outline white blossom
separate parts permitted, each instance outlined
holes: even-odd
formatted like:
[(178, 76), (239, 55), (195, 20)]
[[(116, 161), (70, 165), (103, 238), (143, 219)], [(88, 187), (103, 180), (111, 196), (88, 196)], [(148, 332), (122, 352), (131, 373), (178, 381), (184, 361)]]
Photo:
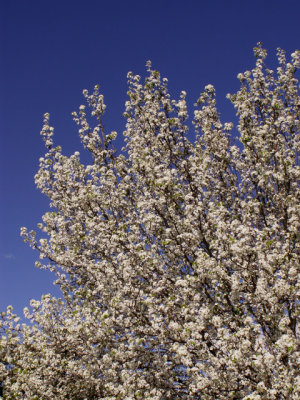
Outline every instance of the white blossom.
[(299, 249), (299, 177), (299, 86), (295, 76), (299, 63), (299, 52), (294, 52), (290, 63), (282, 50), (278, 49), (279, 68), (276, 73), (265, 67), (266, 52), (260, 44), (255, 48), (256, 64), (253, 70), (238, 75), (242, 87), (236, 94), (228, 95), (237, 111), (239, 143), (233, 145), (230, 135), (233, 123), (222, 123), (216, 105), (214, 86), (207, 85), (197, 101), (193, 121), (196, 133), (194, 142), (188, 140), (186, 92), (182, 91), (178, 100), (171, 99), (165, 79), (147, 62), (148, 75), (143, 84), (140, 76), (128, 73), (129, 99), (125, 105), (126, 128), (124, 132), (125, 145), (119, 154), (115, 149), (116, 132), (106, 133), (102, 121), (106, 106), (97, 84), (92, 92), (82, 91), (87, 104), (72, 113), (83, 145), (91, 153), (90, 165), (82, 164), (79, 151), (67, 158), (54, 143), (49, 114), (45, 114), (41, 134), (47, 149), (35, 178), (37, 187), (49, 198), (51, 208), (38, 225), (39, 233), (21, 227), (22, 238), (41, 254), (35, 266), (53, 271), (62, 298), (45, 295), (39, 300), (31, 300), (30, 307), (23, 309), (29, 323), (21, 325), (11, 306), (0, 314), (0, 380), (4, 399), (175, 400), (253, 399), (258, 400), (298, 399), (300, 395), (299, 368)]

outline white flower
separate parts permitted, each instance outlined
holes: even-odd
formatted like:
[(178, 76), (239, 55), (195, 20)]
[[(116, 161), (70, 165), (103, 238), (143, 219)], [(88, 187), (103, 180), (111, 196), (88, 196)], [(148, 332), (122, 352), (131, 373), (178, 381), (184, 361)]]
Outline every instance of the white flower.
[(294, 71), (300, 53), (293, 54), (291, 63), (287, 62), (284, 52), (277, 50), (280, 66), (276, 80), (263, 62), (265, 53), (260, 44), (256, 50), (257, 62), (253, 70), (237, 75), (242, 82), (241, 89), (229, 97), (237, 111), (240, 145), (231, 145), (229, 135), (233, 125), (222, 122), (217, 109), (214, 86), (208, 84), (197, 102), (194, 120), (196, 138), (188, 138), (186, 93), (182, 90), (179, 100), (172, 100), (164, 81), (148, 62), (148, 77), (143, 85), (140, 77), (129, 73), (129, 99), (126, 103), (125, 144), (121, 154), (110, 145), (117, 133), (107, 134), (101, 118), (106, 106), (98, 85), (91, 94), (82, 91), (96, 126), (90, 126), (86, 117), (86, 106), (81, 105), (79, 115), (72, 113), (83, 145), (90, 154), (90, 165), (82, 164), (79, 151), (67, 158), (52, 142), (53, 129), (49, 124), (49, 114), (45, 114), (42, 135), (47, 147), (35, 180), (38, 188), (50, 199), (51, 210), (42, 217), (39, 234), (21, 227), (22, 238), (39, 252), (45, 263), (38, 261), (36, 265), (55, 274), (57, 288), (61, 290), (61, 299), (45, 294), (40, 301), (33, 299), (23, 313), (30, 323), (21, 325), (11, 306), (0, 314), (0, 372), (7, 398), (43, 398), (52, 399), (79, 398), (128, 399), (159, 399), (200, 395), (207, 399), (271, 399), (298, 395), (298, 353), (299, 324), (294, 326), (297, 286), (297, 236), (299, 225), (297, 147), (299, 140), (296, 117), (300, 101)]
[(212, 94), (215, 90), (213, 86), (213, 85), (210, 84), (205, 86), (205, 90), (210, 93), (211, 92)]

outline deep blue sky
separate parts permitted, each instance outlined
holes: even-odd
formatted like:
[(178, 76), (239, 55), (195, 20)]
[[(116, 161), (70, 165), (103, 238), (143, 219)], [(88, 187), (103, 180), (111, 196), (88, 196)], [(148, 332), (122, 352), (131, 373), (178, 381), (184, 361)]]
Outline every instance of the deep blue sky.
[(19, 235), (21, 225), (34, 230), (42, 215), (49, 209), (47, 199), (35, 188), (33, 177), (38, 167), (38, 159), (45, 153), (40, 134), (43, 113), (50, 112), (55, 131), (55, 143), (63, 146), (63, 152), (68, 155), (77, 150), (82, 151), (75, 126), (70, 115), (83, 101), (81, 93), (84, 88), (91, 89), (99, 82), (108, 108), (104, 120), (107, 131), (116, 130), (121, 132), (125, 129), (122, 115), (126, 98), (126, 75), (129, 70), (144, 76), (146, 60), (152, 60), (153, 66), (169, 79), (170, 92), (177, 96), (181, 90), (187, 90), (189, 103), (193, 104), (206, 84), (210, 83), (216, 86), (219, 109), (225, 121), (233, 119), (234, 111), (225, 95), (238, 89), (237, 74), (254, 66), (253, 48), (259, 40), (269, 51), (268, 63), (274, 66), (276, 48), (281, 47), (289, 53), (300, 47), (300, 0), (294, 0), (120, 0), (84, 0), (48, 0), (0, 0), (0, 61), (1, 181), (0, 209), (1, 213), (0, 248), (0, 311), (11, 303), (19, 314), (32, 298), (39, 299), (43, 293), (58, 293), (52, 284), (53, 277), (50, 273), (36, 269), (33, 264), (39, 255), (23, 243)]

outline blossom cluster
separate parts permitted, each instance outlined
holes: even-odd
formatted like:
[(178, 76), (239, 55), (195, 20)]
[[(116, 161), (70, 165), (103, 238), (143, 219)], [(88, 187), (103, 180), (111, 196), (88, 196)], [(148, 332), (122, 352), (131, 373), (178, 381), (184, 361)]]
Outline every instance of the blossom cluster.
[[(208, 84), (197, 101), (194, 116), (195, 139), (192, 143), (186, 135), (189, 130), (186, 92), (182, 91), (179, 100), (172, 100), (165, 79), (147, 62), (148, 75), (143, 83), (138, 75), (128, 74), (128, 100), (125, 105), (126, 129), (124, 133), (125, 145), (119, 154), (114, 148), (117, 132), (106, 134), (101, 120), (106, 105), (97, 85), (93, 93), (83, 92), (91, 111), (90, 116), (83, 105), (73, 114), (83, 145), (92, 155), (92, 165), (82, 165), (79, 152), (67, 158), (53, 142), (53, 129), (49, 124), (49, 114), (45, 114), (42, 134), (47, 150), (35, 179), (37, 187), (48, 196), (52, 210), (46, 213), (38, 227), (41, 234), (22, 228), (22, 237), (41, 254), (36, 266), (52, 270), (62, 294), (61, 300), (45, 294), (40, 301), (33, 300), (24, 312), (30, 323), (21, 326), (11, 307), (0, 315), (0, 377), (3, 399), (142, 400), (297, 400), (300, 395), (299, 360), (299, 292), (300, 172), (299, 157), (300, 103), (298, 82), (295, 76), (300, 62), (300, 51), (293, 52), (289, 63), (283, 50), (278, 49), (279, 66), (276, 73), (265, 66), (266, 51), (259, 45), (255, 49), (256, 67), (237, 76), (242, 85), (238, 93), (228, 96), (237, 111), (238, 125), (221, 122), (216, 106), (215, 88)], [(91, 125), (91, 118), (96, 118), (96, 126)]]

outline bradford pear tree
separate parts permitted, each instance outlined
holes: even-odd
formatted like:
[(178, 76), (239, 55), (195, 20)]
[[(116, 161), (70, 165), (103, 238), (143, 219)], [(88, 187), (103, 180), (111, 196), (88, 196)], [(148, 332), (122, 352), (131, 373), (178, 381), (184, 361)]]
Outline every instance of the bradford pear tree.
[[(1, 371), (4, 399), (141, 400), (238, 400), (297, 400), (300, 395), (299, 360), (299, 228), (300, 224), (299, 155), (300, 110), (299, 87), (295, 74), (300, 65), (300, 51), (293, 52), (289, 63), (283, 50), (278, 50), (279, 65), (275, 73), (265, 66), (266, 51), (259, 45), (255, 48), (256, 64), (253, 70), (237, 75), (242, 85), (236, 94), (228, 96), (236, 109), (238, 118), (235, 136), (232, 123), (222, 124), (217, 111), (214, 86), (208, 85), (198, 99), (193, 120), (195, 135), (193, 141), (188, 140), (188, 117), (185, 92), (181, 92), (179, 100), (171, 100), (165, 79), (148, 64), (148, 75), (143, 84), (140, 77), (128, 74), (129, 88), (126, 109), (125, 147), (119, 153), (113, 148), (117, 133), (105, 134), (102, 122), (105, 105), (97, 85), (93, 93), (83, 92), (88, 107), (81, 105), (73, 114), (83, 145), (91, 154), (91, 165), (82, 165), (78, 152), (67, 158), (53, 142), (53, 129), (49, 124), (49, 115), (45, 114), (42, 134), (47, 150), (35, 179), (38, 188), (49, 197), (52, 209), (38, 226), (40, 234), (22, 228), (22, 236), (41, 254), (38, 266), (52, 270), (62, 294), (61, 300), (45, 294), (40, 301), (31, 301), (31, 309), (24, 310), (31, 323), (20, 325), (11, 309), (2, 314)], [(95, 117), (95, 126), (89, 121)]]

